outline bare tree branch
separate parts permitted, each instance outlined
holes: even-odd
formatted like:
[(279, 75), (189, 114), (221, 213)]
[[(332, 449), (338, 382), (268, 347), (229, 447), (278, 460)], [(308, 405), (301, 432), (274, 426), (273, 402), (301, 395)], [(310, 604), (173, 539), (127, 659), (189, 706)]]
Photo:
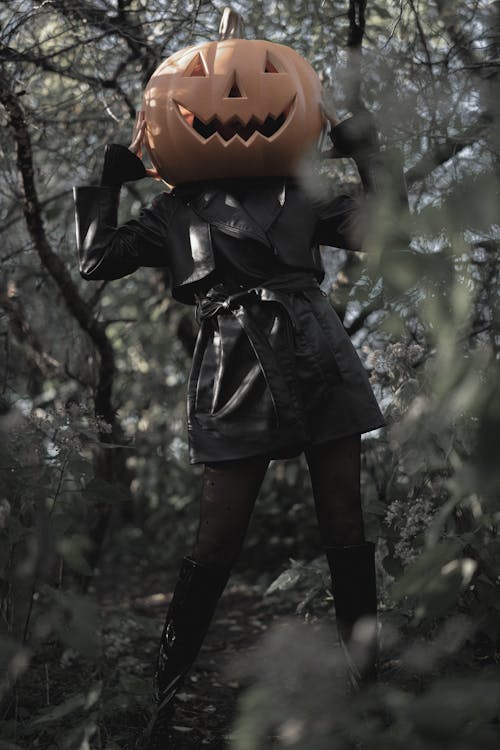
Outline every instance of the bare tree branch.
[(421, 23), (420, 16), (413, 0), (409, 0), (409, 4), (415, 19), (416, 24), (421, 43), (424, 50), (427, 61), (429, 68), (429, 72), (433, 79), (434, 78), (433, 63), (432, 58), (427, 41), (426, 36)]
[(361, 93), (361, 64), (362, 46), (365, 30), (365, 13), (367, 0), (349, 0), (348, 16), (349, 22), (349, 30), (348, 34), (347, 45), (349, 56), (349, 66), (350, 70), (349, 77), (347, 97), (347, 102), (348, 108), (354, 112), (363, 108)]
[(73, 67), (69, 67), (63, 68), (53, 63), (44, 55), (39, 56), (32, 53), (19, 51), (5, 45), (0, 45), (0, 58), (10, 62), (15, 61), (25, 62), (33, 64), (43, 70), (49, 72), (87, 84), (90, 86), (96, 86), (106, 89), (113, 89), (123, 98), (129, 110), (132, 119), (135, 118), (136, 111), (133, 103), (123, 89), (118, 81), (118, 76), (127, 63), (126, 62), (118, 68), (113, 78), (102, 78), (83, 73)]
[(381, 292), (368, 304), (361, 311), (358, 315), (346, 329), (347, 333), (351, 337), (360, 330), (362, 329), (368, 317), (374, 312), (382, 308), (383, 300), (383, 293)]
[[(22, 209), (30, 237), (43, 265), (56, 285), (71, 314), (91, 340), (99, 355), (99, 370), (94, 396), (95, 415), (107, 422), (111, 429), (100, 429), (99, 434), (100, 442), (112, 446), (123, 442), (122, 432), (112, 404), (112, 390), (115, 372), (114, 350), (106, 333), (106, 324), (97, 320), (90, 305), (85, 302), (62, 260), (53, 250), (48, 240), (43, 222), (41, 205), (35, 183), (31, 138), (23, 111), (18, 98), (4, 77), (0, 83), (0, 101), (6, 112), (8, 125), (12, 132), (16, 147), (16, 164), (21, 183)], [(129, 474), (123, 452), (112, 449), (100, 452), (96, 457), (96, 473), (110, 483), (124, 482)], [(88, 535), (94, 544), (88, 555), (88, 562), (91, 569), (97, 564), (111, 514), (111, 506), (98, 501), (95, 505), (96, 520)], [(130, 513), (125, 495), (122, 512)], [(81, 585), (85, 589), (90, 579), (84, 578)]]
[(14, 288), (0, 289), (0, 307), (4, 310), (10, 321), (10, 327), (16, 340), (22, 344), (23, 354), (31, 369), (28, 381), (28, 391), (31, 396), (38, 395), (41, 391), (44, 378), (51, 377), (62, 368), (61, 363), (45, 352), (39, 339), (30, 324), (26, 315), (21, 301)]
[(466, 148), (476, 143), (486, 130), (491, 123), (492, 119), (488, 113), (484, 113), (479, 117), (478, 121), (458, 135), (448, 137), (442, 142), (437, 144), (427, 153), (412, 167), (407, 171), (405, 176), (408, 186), (426, 178), (439, 166), (443, 164)]
[(111, 400), (113, 379), (115, 370), (114, 353), (105, 331), (105, 327), (94, 318), (85, 301), (80, 294), (65, 265), (58, 255), (53, 251), (47, 238), (42, 217), (42, 210), (35, 184), (31, 140), (24, 114), (18, 98), (4, 77), (0, 84), (0, 102), (6, 111), (8, 124), (12, 131), (16, 146), (16, 162), (21, 181), (22, 199), (22, 207), (28, 231), (42, 263), (57, 286), (70, 312), (89, 336), (99, 352), (100, 366), (98, 382), (96, 387), (95, 402), (96, 413), (112, 425), (116, 424), (114, 411)]
[[(0, 234), (7, 232), (11, 227), (23, 219), (23, 215), (16, 215), (4, 222), (0, 228)], [(43, 201), (40, 202), (40, 205), (43, 209), (56, 201), (67, 195), (67, 190), (59, 192)], [(3, 256), (0, 262), (4, 262), (7, 260), (7, 256)]]
[(149, 78), (159, 61), (158, 52), (145, 36), (141, 20), (133, 21), (125, 7), (120, 7), (116, 16), (83, 0), (73, 3), (69, 3), (65, 0), (52, 0), (52, 4), (65, 18), (74, 19), (80, 22), (84, 19), (88, 23), (95, 27), (116, 35), (123, 39), (128, 46), (135, 59), (140, 60), (145, 80)]
[[(452, 17), (451, 12), (453, 6), (449, 3), (445, 5), (441, 2), (436, 3), (439, 14), (443, 20), (446, 31), (454, 46), (450, 50), (450, 52), (455, 51), (466, 67), (481, 67), (483, 63), (478, 57), (474, 51), (472, 41), (468, 35), (468, 31), (469, 27), (460, 22), (458, 18)], [(472, 9), (471, 18), (471, 22), (474, 15), (475, 9)]]

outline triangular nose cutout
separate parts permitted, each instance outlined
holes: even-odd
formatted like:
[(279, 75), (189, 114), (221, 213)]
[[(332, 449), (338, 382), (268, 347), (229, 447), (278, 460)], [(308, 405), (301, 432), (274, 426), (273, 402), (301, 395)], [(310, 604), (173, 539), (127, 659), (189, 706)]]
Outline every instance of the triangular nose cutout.
[(236, 73), (234, 73), (233, 77), (228, 93), (226, 94), (226, 98), (245, 98), (244, 95), (237, 82)]

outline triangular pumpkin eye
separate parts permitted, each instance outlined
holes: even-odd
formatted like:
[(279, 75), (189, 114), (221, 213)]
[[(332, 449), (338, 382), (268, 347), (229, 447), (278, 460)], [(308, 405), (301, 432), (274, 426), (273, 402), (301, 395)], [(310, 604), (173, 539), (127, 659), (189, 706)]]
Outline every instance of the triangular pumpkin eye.
[(199, 52), (189, 64), (184, 74), (184, 77), (207, 77), (207, 71), (203, 59)]
[(266, 60), (264, 72), (267, 73), (279, 73), (279, 71), (275, 64), (270, 58), (269, 53), (266, 57)]

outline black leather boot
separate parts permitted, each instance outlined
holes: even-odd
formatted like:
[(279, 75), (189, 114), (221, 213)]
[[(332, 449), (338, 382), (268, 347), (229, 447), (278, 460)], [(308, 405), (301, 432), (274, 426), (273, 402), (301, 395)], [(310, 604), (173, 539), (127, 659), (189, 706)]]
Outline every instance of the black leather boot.
[(178, 579), (168, 611), (161, 639), (155, 678), (157, 690), (155, 714), (147, 731), (141, 746), (145, 750), (168, 750), (168, 731), (172, 718), (174, 699), (188, 671), (197, 657), (217, 604), (229, 577), (230, 570), (221, 566), (208, 566), (187, 557), (183, 559)]
[(325, 547), (332, 578), (332, 590), (334, 599), (339, 637), (347, 659), (351, 681), (355, 689), (375, 681), (377, 677), (378, 643), (377, 630), (377, 604), (375, 558), (375, 545), (370, 541), (361, 544), (342, 547)]

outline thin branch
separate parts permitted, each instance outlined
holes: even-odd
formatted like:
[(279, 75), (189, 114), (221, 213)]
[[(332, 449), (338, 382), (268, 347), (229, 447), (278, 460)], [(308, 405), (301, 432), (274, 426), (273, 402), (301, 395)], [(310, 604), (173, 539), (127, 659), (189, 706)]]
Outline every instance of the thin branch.
[[(43, 208), (60, 199), (67, 196), (67, 190), (59, 192), (43, 201), (40, 202), (40, 206)], [(22, 220), (23, 216), (14, 216), (6, 222), (0, 227), (0, 234), (6, 232), (9, 228), (17, 223)], [(9, 259), (9, 256), (3, 256), (0, 260), (0, 262), (4, 262)], [(19, 250), (12, 254), (14, 255), (19, 252)], [(24, 247), (23, 249), (21, 251), (24, 251)]]
[(128, 46), (135, 59), (141, 60), (141, 65), (145, 75), (149, 78), (149, 76), (158, 63), (157, 51), (148, 41), (144, 34), (143, 25), (140, 20), (136, 22), (131, 21), (129, 15), (125, 9), (119, 9), (117, 16), (110, 16), (108, 11), (102, 10), (84, 0), (79, 0), (73, 4), (65, 0), (52, 0), (52, 4), (65, 18), (75, 19), (79, 22), (83, 20), (95, 27), (116, 35), (123, 39)]
[(20, 51), (1, 43), (0, 48), (0, 58), (10, 62), (25, 62), (33, 64), (45, 71), (54, 73), (60, 76), (70, 78), (87, 84), (91, 86), (97, 86), (105, 88), (115, 88), (116, 81), (112, 79), (107, 79), (82, 73), (69, 67), (65, 68), (59, 66), (49, 61), (49, 59), (43, 55), (37, 55), (30, 52)]
[(467, 33), (470, 28), (474, 28), (472, 22), (475, 9), (473, 9), (469, 20), (471, 25), (462, 23), (457, 16), (451, 20), (450, 15), (453, 6), (449, 3), (445, 4), (437, 3), (438, 12), (443, 22), (446, 31), (453, 44), (453, 47), (462, 61), (465, 67), (481, 67), (483, 64), (474, 52), (472, 42)]
[[(93, 311), (85, 302), (61, 258), (54, 252), (48, 240), (43, 222), (41, 205), (35, 183), (31, 137), (20, 101), (5, 78), (0, 81), (0, 103), (5, 108), (7, 123), (13, 135), (16, 148), (16, 163), (21, 185), (21, 202), (27, 228), (34, 246), (42, 262), (59, 291), (69, 311), (91, 340), (99, 354), (99, 367), (94, 396), (95, 415), (112, 428), (108, 430), (104, 426), (99, 431), (100, 446), (111, 449), (96, 454), (96, 473), (110, 482), (124, 482), (129, 475), (123, 451), (116, 452), (115, 446), (120, 443), (122, 432), (112, 403), (112, 390), (115, 372), (114, 350), (106, 333), (106, 325), (97, 320)], [(96, 505), (97, 519), (89, 530), (89, 537), (94, 543), (87, 560), (92, 571), (97, 563), (109, 522), (111, 508)], [(90, 578), (82, 578), (81, 584), (83, 591), (87, 588)]]
[(0, 47), (0, 57), (7, 61), (25, 62), (30, 63), (43, 70), (64, 77), (84, 83), (92, 87), (115, 90), (124, 100), (130, 113), (132, 119), (134, 119), (136, 114), (135, 106), (116, 78), (122, 71), (122, 65), (117, 70), (114, 78), (103, 78), (79, 72), (72, 67), (63, 68), (51, 62), (44, 56), (39, 56), (32, 53), (19, 51), (2, 44)]
[(8, 124), (12, 132), (16, 146), (16, 164), (21, 179), (22, 207), (28, 231), (42, 263), (57, 286), (70, 312), (94, 343), (100, 355), (100, 368), (95, 401), (96, 413), (111, 425), (115, 425), (115, 417), (111, 399), (113, 378), (115, 370), (114, 353), (105, 331), (105, 327), (94, 318), (60, 257), (53, 251), (47, 238), (42, 217), (42, 209), (35, 183), (31, 139), (24, 114), (18, 98), (4, 78), (0, 84), (0, 101), (6, 112)]
[(53, 376), (54, 372), (61, 368), (61, 363), (46, 353), (31, 326), (24, 312), (21, 302), (14, 293), (4, 292), (0, 292), (0, 306), (6, 313), (9, 318), (12, 330), (18, 340), (23, 342), (25, 349), (25, 354), (27, 358), (38, 373), (45, 377), (49, 377)]
[(346, 329), (347, 333), (351, 337), (361, 329), (369, 316), (375, 311), (380, 310), (383, 299), (383, 293), (381, 292), (366, 306)]
[(429, 68), (429, 73), (434, 80), (434, 74), (432, 57), (428, 46), (426, 37), (421, 23), (420, 16), (413, 0), (408, 0), (411, 9), (414, 16), (417, 27), (418, 32), (425, 54)]
[(458, 135), (454, 136), (450, 136), (442, 142), (437, 144), (427, 153), (412, 167), (408, 170), (405, 175), (408, 186), (426, 178), (438, 167), (455, 156), (466, 148), (477, 142), (491, 123), (492, 119), (488, 113), (484, 113), (479, 117), (478, 121)]
[(365, 29), (365, 13), (367, 0), (350, 0), (349, 3), (348, 15), (349, 23), (349, 32), (347, 46), (351, 48), (359, 48), (361, 47)]
[(361, 66), (362, 46), (365, 30), (365, 13), (367, 0), (349, 0), (348, 16), (349, 22), (349, 30), (348, 34), (347, 45), (349, 56), (349, 76), (347, 96), (346, 99), (348, 108), (354, 112), (364, 108), (361, 96)]
[(202, 5), (203, 0), (197, 0), (196, 4), (193, 10), (192, 18), (190, 28), (189, 37), (190, 43), (193, 43), (195, 26), (198, 20), (198, 16)]

